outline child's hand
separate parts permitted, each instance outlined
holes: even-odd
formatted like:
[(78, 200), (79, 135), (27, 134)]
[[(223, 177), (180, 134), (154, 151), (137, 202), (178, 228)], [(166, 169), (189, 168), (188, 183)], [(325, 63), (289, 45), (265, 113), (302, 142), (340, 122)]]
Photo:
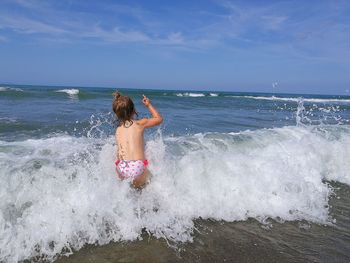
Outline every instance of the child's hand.
[(149, 99), (150, 98), (147, 98), (144, 94), (143, 97), (142, 101), (145, 106), (148, 107), (151, 103)]

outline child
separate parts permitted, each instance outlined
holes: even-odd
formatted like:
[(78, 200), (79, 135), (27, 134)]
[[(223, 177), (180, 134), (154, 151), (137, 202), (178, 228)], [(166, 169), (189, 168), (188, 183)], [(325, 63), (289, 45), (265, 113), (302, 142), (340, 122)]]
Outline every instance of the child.
[(161, 124), (163, 120), (161, 116), (144, 94), (142, 102), (147, 107), (153, 118), (144, 118), (139, 120), (135, 119), (136, 112), (133, 101), (127, 96), (122, 96), (118, 91), (112, 95), (114, 95), (113, 106), (113, 110), (117, 117), (120, 125), (117, 127), (115, 135), (118, 147), (117, 160), (115, 161), (117, 174), (122, 180), (129, 178), (131, 179), (134, 187), (139, 188), (143, 186), (147, 181), (149, 173), (147, 169), (148, 162), (145, 157), (144, 148), (144, 129), (153, 127)]

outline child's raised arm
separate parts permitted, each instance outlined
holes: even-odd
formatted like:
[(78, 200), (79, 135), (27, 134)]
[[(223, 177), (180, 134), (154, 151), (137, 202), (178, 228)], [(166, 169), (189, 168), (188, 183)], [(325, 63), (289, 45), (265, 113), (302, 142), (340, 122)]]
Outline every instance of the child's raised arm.
[(159, 112), (156, 109), (151, 103), (149, 99), (144, 95), (143, 96), (143, 101), (142, 99), (143, 104), (147, 107), (150, 112), (152, 116), (152, 118), (145, 118), (138, 121), (138, 124), (142, 125), (144, 128), (148, 128), (156, 126), (162, 123), (163, 119)]

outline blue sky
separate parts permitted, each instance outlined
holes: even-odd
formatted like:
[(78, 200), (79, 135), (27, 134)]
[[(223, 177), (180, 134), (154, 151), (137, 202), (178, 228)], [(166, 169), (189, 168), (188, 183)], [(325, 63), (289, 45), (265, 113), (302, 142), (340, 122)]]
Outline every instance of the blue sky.
[(348, 94), (350, 89), (350, 1), (304, 1), (300, 0), (288, 1), (230, 1), (226, 0), (166, 1), (124, 1), (62, 0), (58, 1), (24, 0), (0, 0), (0, 83), (7, 83), (82, 86), (99, 86), (129, 88), (181, 89), (311, 93)]

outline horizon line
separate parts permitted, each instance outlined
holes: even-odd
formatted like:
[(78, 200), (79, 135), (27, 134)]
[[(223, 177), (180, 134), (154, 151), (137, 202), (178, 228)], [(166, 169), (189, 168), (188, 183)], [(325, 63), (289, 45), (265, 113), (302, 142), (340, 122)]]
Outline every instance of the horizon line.
[(218, 90), (202, 89), (204, 90), (196, 89), (173, 89), (163, 88), (165, 89), (157, 88), (134, 88), (116, 87), (116, 88), (109, 86), (103, 86), (81, 85), (63, 85), (41, 84), (30, 84), (0, 83), (0, 86), (31, 86), (52, 87), (73, 88), (71, 89), (78, 88), (103, 88), (108, 89), (135, 90), (158, 90), (175, 91), (179, 91), (206, 92), (213, 92), (226, 93), (224, 92), (233, 93), (252, 93), (269, 94), (273, 95), (275, 94), (298, 95), (314, 95), (318, 96), (322, 95), (329, 96), (349, 96), (350, 98), (350, 94), (346, 94), (324, 93), (306, 93), (284, 92), (274, 92), (252, 91), (241, 91), (237, 90), (233, 91), (225, 90)]

